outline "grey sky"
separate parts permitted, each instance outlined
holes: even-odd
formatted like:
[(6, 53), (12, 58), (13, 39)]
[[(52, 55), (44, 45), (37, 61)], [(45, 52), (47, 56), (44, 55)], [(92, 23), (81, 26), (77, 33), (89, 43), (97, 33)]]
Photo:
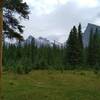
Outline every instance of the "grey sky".
[(25, 20), (22, 22), (25, 26), (24, 38), (25, 37), (26, 39), (30, 34), (37, 38), (38, 37), (40, 36), (45, 37), (51, 40), (56, 40), (60, 42), (64, 42), (68, 37), (70, 30), (73, 26), (73, 25), (77, 25), (81, 22), (83, 30), (83, 32), (87, 24), (88, 23), (93, 23), (99, 25), (100, 25), (100, 0), (23, 0), (25, 1), (29, 4), (31, 13), (30, 15), (30, 19), (29, 20)]

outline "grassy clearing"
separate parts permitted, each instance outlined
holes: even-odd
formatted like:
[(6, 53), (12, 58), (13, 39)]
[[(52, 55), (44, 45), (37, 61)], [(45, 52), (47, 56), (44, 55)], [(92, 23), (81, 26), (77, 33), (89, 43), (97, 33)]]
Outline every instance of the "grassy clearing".
[(43, 70), (45, 71), (37, 70), (39, 71), (34, 71), (27, 75), (18, 75), (11, 73), (4, 73), (3, 78), (2, 85), (3, 83), (2, 90), (2, 100), (100, 100), (100, 75), (96, 75), (91, 71), (65, 71), (62, 73), (59, 71), (51, 71)]

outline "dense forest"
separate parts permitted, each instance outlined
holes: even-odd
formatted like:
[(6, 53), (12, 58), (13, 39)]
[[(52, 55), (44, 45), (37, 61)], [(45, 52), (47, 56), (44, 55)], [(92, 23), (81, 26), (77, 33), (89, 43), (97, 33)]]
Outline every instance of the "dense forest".
[(21, 41), (18, 42), (16, 46), (16, 44), (9, 44), (9, 46), (6, 46), (4, 41), (4, 48), (3, 57), (4, 55), (3, 62), (4, 70), (8, 71), (6, 70), (14, 71), (21, 74), (22, 73), (27, 73), (34, 69), (54, 69), (64, 71), (62, 70), (73, 69), (93, 69), (97, 70), (100, 69), (99, 67), (100, 63), (100, 37), (98, 31), (98, 29), (95, 29), (95, 32), (92, 28), (90, 31), (90, 36), (89, 43), (88, 47), (84, 48), (82, 40), (82, 36), (81, 25), (80, 23), (77, 29), (75, 25), (72, 29), (71, 29), (68, 40), (66, 41), (66, 45), (64, 46), (59, 46), (54, 43), (53, 42), (53, 46), (47, 45), (41, 45), (39, 48), (36, 44), (35, 46), (35, 42), (34, 37), (31, 41), (30, 44), (25, 43), (24, 45), (21, 45)]

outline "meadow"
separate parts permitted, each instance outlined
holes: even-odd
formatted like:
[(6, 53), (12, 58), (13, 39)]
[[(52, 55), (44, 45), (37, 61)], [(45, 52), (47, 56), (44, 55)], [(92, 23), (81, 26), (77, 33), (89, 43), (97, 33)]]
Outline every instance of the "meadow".
[(23, 75), (19, 75), (11, 72), (5, 72), (3, 73), (2, 86), (2, 90), (0, 94), (1, 94), (1, 100), (100, 100), (100, 75), (98, 74), (94, 74), (94, 72), (92, 71), (66, 71), (60, 72), (62, 71), (48, 70), (35, 70), (27, 74)]

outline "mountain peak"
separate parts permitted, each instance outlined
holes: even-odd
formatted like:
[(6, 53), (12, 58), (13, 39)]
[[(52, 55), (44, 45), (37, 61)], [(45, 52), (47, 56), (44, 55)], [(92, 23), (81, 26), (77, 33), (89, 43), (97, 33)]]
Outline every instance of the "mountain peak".
[(90, 34), (91, 29), (93, 29), (93, 33), (95, 33), (95, 30), (98, 29), (99, 34), (100, 32), (100, 26), (90, 23), (88, 23), (88, 24), (85, 31), (84, 32), (83, 37), (83, 41), (84, 47), (88, 47), (89, 42)]

